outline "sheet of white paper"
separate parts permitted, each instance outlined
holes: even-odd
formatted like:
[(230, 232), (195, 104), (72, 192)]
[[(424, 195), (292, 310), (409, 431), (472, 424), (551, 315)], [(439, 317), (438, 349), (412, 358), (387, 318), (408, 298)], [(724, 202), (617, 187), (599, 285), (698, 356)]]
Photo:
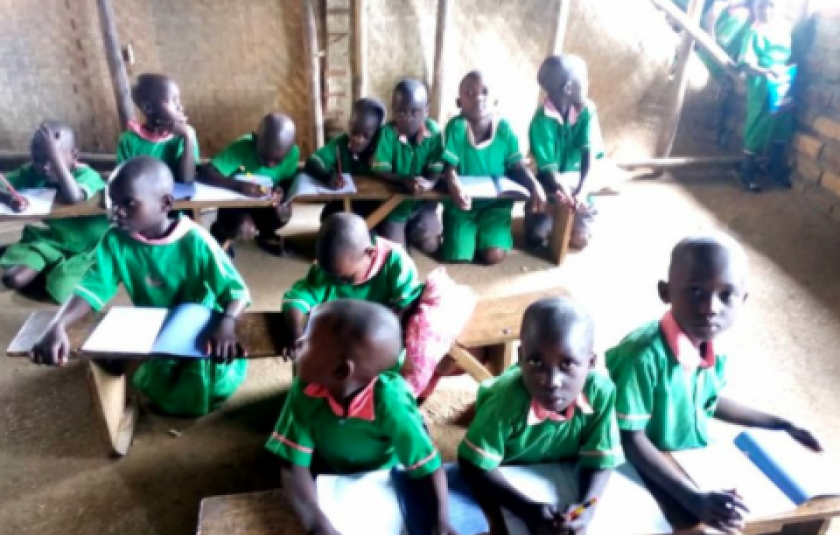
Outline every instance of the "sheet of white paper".
[[(589, 535), (651, 535), (672, 533), (673, 529), (664, 516), (658, 504), (645, 487), (637, 473), (630, 464), (626, 463), (614, 471), (600, 500), (588, 530)], [(577, 496), (577, 473), (573, 464), (551, 464), (502, 467), (501, 471), (509, 482), (520, 491), (536, 501), (555, 504), (562, 512)], [(509, 535), (529, 535), (527, 528), (520, 519), (503, 508), (503, 514)]]
[(113, 307), (108, 312), (82, 347), (82, 352), (97, 353), (132, 354), (150, 354), (153, 346), (168, 313), (168, 309), (160, 308), (128, 307)]
[(16, 191), (30, 202), (28, 208), (22, 212), (14, 212), (8, 205), (0, 203), (0, 214), (5, 215), (19, 216), (46, 215), (50, 213), (53, 205), (57, 190), (53, 188), (39, 188), (35, 189), (24, 189)]
[(337, 531), (343, 535), (400, 535), (404, 533), (404, 524), (395, 488), (390, 475), (390, 470), (382, 470), (349, 476), (318, 475), (316, 483), (319, 505)]
[[(222, 201), (255, 199), (229, 189), (212, 186), (196, 181), (196, 191), (191, 201)], [(272, 181), (269, 177), (258, 175), (235, 175), (233, 178), (239, 181), (253, 182), (270, 190), (274, 187)], [(262, 199), (268, 199), (271, 195), (267, 195)]]
[(712, 443), (707, 448), (702, 448), (672, 452), (672, 456), (699, 488), (706, 491), (721, 490), (735, 490), (743, 499), (746, 505), (750, 510), (746, 518), (759, 518), (791, 511), (797, 506), (780, 490), (731, 442)]
[(301, 173), (296, 178), (286, 195), (285, 201), (287, 202), (298, 196), (317, 195), (329, 195), (354, 194), (357, 190), (352, 175), (344, 173), (342, 176), (344, 180), (344, 187), (337, 189), (332, 189), (305, 173)]

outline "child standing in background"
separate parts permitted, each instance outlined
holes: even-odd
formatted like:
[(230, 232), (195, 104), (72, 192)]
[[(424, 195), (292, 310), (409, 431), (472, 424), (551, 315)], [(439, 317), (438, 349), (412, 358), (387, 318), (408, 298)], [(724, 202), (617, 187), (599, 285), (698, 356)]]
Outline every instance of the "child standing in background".
[[(103, 216), (87, 216), (62, 219), (44, 219), (43, 224), (47, 227), (25, 225), (20, 242), (10, 246), (0, 260), (0, 265), (6, 270), (1, 280), (6, 287), (16, 290), (26, 289), (41, 273), (45, 274), (45, 288), (50, 297), (60, 304), (70, 297), (74, 288), (93, 262), (95, 247), (109, 227), (108, 219)], [(66, 123), (48, 121), (41, 124), (31, 142), (32, 162), (7, 175), (6, 179), (13, 188), (20, 189), (49, 187), (57, 189), (57, 197), (60, 201), (72, 204), (83, 202), (105, 188), (105, 183), (97, 172), (77, 161), (78, 152), (73, 131)], [(2, 190), (0, 200), (18, 212), (26, 209), (26, 199)]]
[(126, 131), (119, 137), (116, 162), (120, 164), (130, 158), (143, 155), (159, 159), (167, 165), (176, 181), (188, 184), (194, 181), (197, 163), (199, 159), (199, 146), (194, 129), (189, 124), (181, 102), (179, 86), (170, 78), (161, 74), (140, 74), (132, 91), (132, 99), (144, 116), (145, 122), (130, 121)]
[(476, 260), (489, 266), (502, 262), (513, 244), (511, 229), (513, 201), (504, 199), (492, 200), (472, 200), (461, 188), (458, 176), (508, 176), (521, 184), (530, 192), (531, 198), (526, 208), (527, 212), (543, 212), (545, 203), (545, 193), (530, 171), (524, 164), (517, 137), (507, 120), (494, 117), (492, 107), (488, 105), (489, 89), (480, 71), (471, 71), (460, 82), (457, 104), (462, 113), (450, 120), (445, 129), (445, 148), (442, 159), (445, 163), (445, 179), (453, 200), (444, 202), (442, 260), (449, 262), (471, 262)]
[[(231, 257), (235, 256), (231, 243), (237, 239), (253, 239), (261, 249), (275, 256), (282, 256), (284, 252), (282, 237), (277, 236), (276, 231), (286, 225), (292, 216), (291, 204), (282, 204), (284, 193), (283, 186), (294, 178), (297, 173), (300, 154), (299, 147), (295, 144), (296, 128), (290, 117), (279, 113), (270, 113), (262, 119), (255, 133), (246, 135), (232, 143), (216, 156), (204, 169), (201, 179), (211, 185), (238, 191), (244, 195), (257, 198), (272, 194), (272, 206), (264, 208), (239, 209), (235, 208), (219, 209), (216, 222), (211, 226), (211, 232)], [(235, 175), (252, 175), (270, 178), (274, 190), (266, 191), (260, 185), (250, 181), (236, 180)]]
[[(431, 191), (440, 177), (443, 166), (441, 161), (443, 142), (438, 124), (428, 117), (428, 92), (425, 86), (417, 80), (406, 79), (399, 82), (393, 90), (392, 103), (393, 120), (382, 128), (372, 168), (374, 177), (389, 182), (398, 184), (411, 193), (416, 195)], [(386, 217), (377, 230), (386, 239), (404, 246), (410, 245), (429, 255), (435, 253), (440, 246), (441, 224), (436, 212), (437, 202), (408, 200), (402, 203)]]
[(769, 174), (777, 183), (790, 188), (789, 171), (786, 160), (787, 148), (793, 132), (793, 116), (790, 109), (771, 110), (769, 96), (771, 84), (778, 83), (788, 76), (792, 51), (792, 31), (790, 25), (777, 14), (779, 0), (751, 0), (753, 22), (744, 39), (740, 57), (740, 65), (747, 74), (747, 114), (744, 129), (744, 159), (741, 172), (741, 181), (744, 188), (753, 193), (761, 192), (756, 180), (759, 168), (758, 159), (767, 155)]
[[(572, 55), (550, 56), (541, 65), (538, 74), (538, 82), (546, 94), (545, 103), (539, 107), (531, 121), (529, 132), (531, 151), (538, 171), (537, 176), (548, 193), (556, 193), (562, 197), (554, 202), (568, 200), (573, 202), (578, 213), (592, 213), (588, 195), (591, 190), (590, 183), (602, 177), (592, 177), (596, 173), (595, 161), (604, 157), (603, 141), (595, 104), (587, 98), (589, 80), (587, 65), (582, 58)], [(540, 247), (547, 244), (553, 223), (548, 215), (534, 213), (530, 218), (525, 215), (526, 236), (531, 246)], [(589, 235), (581, 229), (579, 233), (573, 233), (571, 243), (573, 247), (582, 248), (588, 244)]]

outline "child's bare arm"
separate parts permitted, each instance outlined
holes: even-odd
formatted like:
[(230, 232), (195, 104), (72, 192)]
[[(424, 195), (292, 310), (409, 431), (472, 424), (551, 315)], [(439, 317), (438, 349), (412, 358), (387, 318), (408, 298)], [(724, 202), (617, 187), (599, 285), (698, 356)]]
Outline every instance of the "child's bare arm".
[(448, 496), (448, 487), (445, 472), (440, 466), (435, 471), (428, 475), (415, 480), (417, 484), (423, 486), (424, 494), (429, 497), (435, 513), (429, 512), (436, 515), (436, 528), (433, 533), (436, 535), (458, 535), (451, 526), (449, 521)]
[(37, 364), (56, 365), (62, 365), (67, 362), (70, 350), (68, 338), (66, 332), (66, 328), (80, 320), (91, 311), (90, 304), (78, 296), (74, 295), (61, 307), (41, 338), (32, 348), (32, 361)]
[(183, 151), (180, 160), (179, 170), (177, 178), (178, 181), (187, 184), (194, 183), (197, 162), (196, 161), (195, 154), (197, 143), (195, 131), (188, 123), (179, 121), (174, 123), (173, 130), (173, 134), (183, 138)]
[(291, 338), (291, 344), (292, 356), (296, 341), (303, 336), (307, 323), (308, 315), (299, 309), (294, 307), (290, 307), (285, 309), (283, 314), (290, 332)]
[(796, 440), (812, 450), (822, 451), (822, 447), (814, 436), (806, 430), (799, 428), (786, 419), (757, 410), (748, 407), (728, 398), (721, 397), (715, 411), (714, 417), (725, 422), (748, 427), (755, 427), (774, 430), (782, 430), (787, 432)]
[(580, 488), (582, 493), (578, 504), (572, 504), (567, 508), (566, 515), (564, 519), (564, 526), (577, 534), (585, 533), (588, 525), (594, 515), (597, 508), (597, 503), (587, 508), (575, 518), (570, 518), (570, 513), (580, 505), (585, 503), (594, 498), (600, 498), (603, 494), (610, 477), (613, 471), (612, 469), (590, 469), (582, 468), (580, 475)]
[(577, 188), (573, 191), (573, 195), (577, 196), (582, 190), (592, 168), (594, 161), (594, 153), (588, 148), (584, 148), (581, 155), (581, 159), (580, 180)]
[(414, 177), (406, 176), (391, 172), (371, 170), (371, 177), (380, 181), (392, 184), (396, 184), (411, 192), (411, 182)]
[(60, 140), (61, 132), (54, 132), (45, 124), (40, 126), (36, 135), (46, 149), (50, 164), (50, 179), (55, 182), (60, 197), (69, 203), (74, 204), (85, 200), (85, 194), (78, 184), (63, 160), (61, 153)]
[(541, 212), (545, 211), (546, 199), (545, 191), (531, 171), (526, 167), (522, 159), (511, 166), (509, 171), (510, 177), (528, 190), (530, 194), (530, 209), (534, 212)]
[(309, 157), (305, 162), (303, 171), (317, 180), (325, 184), (330, 184), (336, 171), (331, 171), (324, 168), (324, 166), (319, 163), (319, 161)]
[(317, 493), (314, 479), (309, 468), (298, 466), (284, 461), (281, 468), (282, 484), (286, 498), (307, 535), (335, 535), (337, 532), (319, 506), (317, 502)]

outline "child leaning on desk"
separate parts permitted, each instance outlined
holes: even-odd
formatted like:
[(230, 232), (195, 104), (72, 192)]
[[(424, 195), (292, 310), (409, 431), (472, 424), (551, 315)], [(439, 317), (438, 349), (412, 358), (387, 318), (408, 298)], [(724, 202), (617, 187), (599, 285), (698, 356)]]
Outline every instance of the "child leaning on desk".
[[(66, 328), (92, 311), (101, 311), (116, 294), (121, 282), (135, 306), (160, 307), (168, 308), (184, 303), (196, 303), (219, 310), (224, 315), (208, 339), (208, 353), (214, 359), (174, 359), (156, 358), (142, 364), (134, 374), (133, 383), (160, 412), (178, 417), (199, 417), (217, 408), (240, 386), (247, 372), (247, 359), (232, 360), (245, 352), (236, 339), (235, 328), (236, 320), (250, 301), (249, 293), (242, 279), (225, 254), (203, 227), (186, 217), (168, 218), (173, 204), (173, 179), (170, 171), (161, 161), (148, 157), (138, 157), (127, 161), (117, 168), (109, 188), (112, 203), (111, 212), (114, 227), (108, 231), (97, 248), (94, 264), (76, 288), (73, 296), (58, 312), (40, 341), (33, 348), (33, 361), (40, 364), (61, 365), (67, 362), (70, 350)], [(125, 373), (123, 360), (102, 363), (114, 375)]]
[[(528, 307), (522, 321), (519, 363), (491, 382), (482, 384), (476, 404), (476, 416), (458, 450), (460, 467), (481, 501), (506, 508), (521, 519), (533, 534), (573, 532), (584, 532), (598, 505), (591, 505), (578, 514), (569, 514), (583, 504), (591, 504), (603, 493), (612, 470), (624, 461), (614, 412), (615, 388), (608, 377), (592, 369), (594, 362), (592, 320), (579, 304), (567, 298), (550, 298), (537, 301)], [(557, 511), (554, 505), (536, 502), (512, 487), (497, 468), (504, 464), (531, 464), (577, 459), (581, 466), (580, 502), (569, 506), (566, 511)]]
[[(330, 520), (319, 507), (315, 479), (318, 473), (350, 474), (390, 468), (400, 464), (412, 479), (431, 499), (434, 509), (427, 514), (435, 520), (436, 534), (447, 535), (455, 533), (449, 524), (447, 480), (441, 466), (441, 458), (428, 433), (409, 387), (395, 370), (401, 352), (402, 340), (399, 320), (391, 311), (378, 304), (355, 300), (338, 300), (314, 308), (304, 333), (296, 345), (298, 375), (294, 380), (284, 407), (266, 447), (282, 459), (282, 484), (285, 495), (307, 534), (333, 535), (337, 533)], [(377, 511), (356, 511), (360, 515), (375, 515)]]
[(746, 407), (720, 394), (726, 382), (726, 356), (716, 352), (714, 344), (717, 337), (731, 327), (747, 297), (747, 259), (742, 247), (728, 235), (691, 236), (678, 243), (672, 251), (667, 281), (659, 282), (659, 297), (672, 308), (661, 320), (648, 323), (629, 335), (616, 347), (606, 353), (606, 364), (616, 386), (616, 413), (626, 457), (640, 472), (708, 526), (728, 533), (743, 529), (744, 502), (732, 491), (701, 492), (670, 463), (661, 452), (703, 447), (709, 444), (708, 426), (710, 417), (738, 425), (787, 431), (794, 439), (815, 450), (821, 450), (818, 441), (807, 431), (782, 418)]
[[(93, 262), (95, 247), (109, 227), (108, 219), (100, 215), (59, 219), (45, 219), (42, 226), (25, 225), (20, 242), (10, 246), (0, 259), (0, 264), (5, 270), (1, 281), (8, 288), (20, 291), (30, 286), (40, 274), (45, 274), (45, 288), (50, 297), (59, 304), (65, 302), (72, 294), (73, 289)], [(31, 162), (5, 176), (5, 189), (0, 192), (0, 201), (9, 206), (16, 212), (24, 211), (28, 205), (26, 198), (18, 194), (14, 189), (55, 188), (59, 201), (72, 204), (83, 202), (105, 188), (105, 183), (97, 172), (77, 161), (78, 152), (73, 131), (66, 123), (48, 121), (41, 124), (31, 140)]]

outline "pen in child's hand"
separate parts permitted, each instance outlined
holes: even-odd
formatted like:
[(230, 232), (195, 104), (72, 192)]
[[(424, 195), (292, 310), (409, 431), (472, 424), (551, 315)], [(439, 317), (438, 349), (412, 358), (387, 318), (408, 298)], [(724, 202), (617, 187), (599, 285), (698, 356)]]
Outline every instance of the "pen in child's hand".
[(598, 499), (596, 496), (586, 501), (566, 515), (568, 521), (573, 521), (582, 515), (585, 510), (597, 503)]

